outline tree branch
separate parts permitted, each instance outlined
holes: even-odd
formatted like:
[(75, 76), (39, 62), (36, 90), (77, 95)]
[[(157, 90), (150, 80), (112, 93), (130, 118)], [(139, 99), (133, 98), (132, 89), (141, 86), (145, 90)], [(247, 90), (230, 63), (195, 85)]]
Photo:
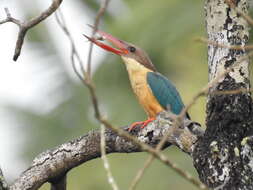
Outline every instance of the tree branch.
[[(44, 183), (48, 181), (52, 182), (64, 175), (73, 168), (83, 163), (101, 156), (100, 147), (100, 130), (96, 131), (92, 131), (81, 137), (61, 145), (51, 150), (45, 152), (36, 157), (31, 165), (14, 183), (10, 188), (12, 190), (16, 190), (20, 189), (24, 190), (29, 189), (37, 189)], [(158, 116), (158, 119), (141, 130), (137, 128), (132, 131), (138, 141), (152, 146), (144, 150), (150, 152), (167, 165), (170, 164), (164, 154), (156, 152), (154, 148), (150, 148), (156, 146), (164, 135), (169, 131), (173, 131), (167, 141), (163, 148), (167, 147), (171, 144), (178, 146), (182, 150), (190, 155), (191, 155), (195, 147), (195, 143), (199, 137), (198, 135), (203, 135), (204, 131), (197, 125), (193, 122), (188, 120), (183, 123), (184, 129), (174, 128), (171, 121), (168, 117), (168, 113), (164, 112)], [(124, 137), (120, 137), (116, 133), (109, 129), (106, 129), (105, 135), (106, 145), (106, 153), (113, 153), (117, 152), (126, 153), (138, 152), (143, 151), (143, 148), (128, 140)], [(185, 178), (190, 179), (193, 183), (199, 187), (201, 187), (201, 183), (186, 174)], [(122, 129), (127, 130), (127, 126)]]
[[(101, 1), (101, 3), (100, 8), (96, 16), (93, 27), (92, 36), (92, 37), (94, 36), (100, 22), (101, 17), (103, 16), (105, 12), (110, 0), (105, 0)], [(88, 77), (90, 77), (91, 71), (91, 64), (92, 58), (93, 44), (91, 41), (90, 43), (89, 51), (88, 55), (87, 66), (87, 71)]]
[(9, 8), (5, 8), (6, 15), (6, 19), (0, 21), (0, 24), (5, 24), (3, 23), (11, 22), (15, 24), (19, 27), (19, 31), (14, 54), (13, 59), (15, 61), (17, 60), (21, 52), (25, 36), (28, 30), (35, 26), (44, 20), (48, 17), (54, 12), (55, 12), (62, 2), (62, 0), (53, 0), (52, 4), (44, 11), (41, 14), (36, 17), (31, 19), (30, 21), (26, 21), (22, 22), (19, 20), (12, 17), (8, 9)]
[(195, 41), (205, 43), (209, 45), (214, 45), (212, 46), (218, 47), (230, 49), (237, 50), (251, 50), (253, 49), (253, 45), (243, 45), (245, 46), (237, 45), (231, 45), (221, 44), (215, 41), (212, 41), (202, 37), (198, 37), (200, 38), (196, 38)]

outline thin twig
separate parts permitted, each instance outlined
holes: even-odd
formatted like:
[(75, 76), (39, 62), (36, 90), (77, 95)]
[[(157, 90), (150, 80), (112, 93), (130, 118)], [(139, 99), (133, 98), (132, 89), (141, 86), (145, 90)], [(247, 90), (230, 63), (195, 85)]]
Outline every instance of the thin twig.
[[(141, 142), (131, 135), (130, 135), (126, 132), (122, 130), (119, 130), (111, 125), (110, 123), (101, 117), (98, 106), (98, 102), (93, 85), (89, 85), (90, 80), (89, 79), (88, 84), (86, 80), (86, 84), (89, 90), (92, 97), (93, 106), (95, 111), (95, 115), (98, 120), (108, 128), (110, 129), (116, 133), (121, 136), (121, 135), (125, 137), (140, 146), (142, 149), (147, 151), (152, 154), (159, 159), (164, 163), (169, 166), (173, 169), (183, 177), (198, 187), (205, 189), (206, 187), (202, 183), (195, 179), (189, 174), (185, 172), (179, 168), (168, 159), (160, 153), (155, 149), (152, 148)], [(109, 1), (105, 0), (103, 5), (101, 7), (96, 19), (94, 28), (93, 29), (93, 35), (94, 35), (98, 25), (100, 17), (102, 16), (107, 6)], [(86, 68), (90, 68), (92, 51), (92, 45), (94, 44), (91, 44), (89, 54), (88, 63), (88, 67)], [(162, 142), (158, 148), (162, 147), (163, 143)]]
[(112, 175), (112, 173), (110, 169), (110, 166), (108, 160), (106, 156), (106, 150), (105, 133), (105, 128), (103, 124), (101, 124), (100, 143), (101, 154), (101, 158), (103, 162), (104, 167), (106, 171), (107, 175), (108, 182), (111, 186), (113, 190), (117, 190), (119, 189)]
[(0, 24), (5, 24), (3, 23), (11, 22), (15, 24), (20, 27), (21, 23), (20, 21), (12, 17), (10, 13), (8, 8), (4, 8), (4, 10), (6, 14), (6, 18), (2, 20), (0, 20)]
[(5, 24), (3, 23), (11, 22), (15, 24), (19, 27), (19, 31), (14, 54), (13, 59), (15, 61), (17, 60), (21, 52), (22, 47), (23, 45), (24, 39), (28, 30), (35, 26), (44, 20), (57, 10), (62, 2), (62, 0), (53, 0), (53, 1), (49, 7), (39, 15), (36, 17), (35, 17), (28, 21), (21, 21), (12, 17), (8, 9), (9, 8), (5, 8), (6, 15), (6, 19), (0, 21), (0, 24)]
[[(217, 84), (219, 80), (232, 70), (232, 69), (240, 63), (246, 58), (248, 58), (248, 56), (241, 58), (236, 64), (235, 64), (231, 66), (218, 76), (206, 86), (194, 96), (190, 102), (182, 111), (179, 116), (174, 116), (173, 119), (174, 123), (173, 121), (174, 128), (178, 128), (181, 124), (183, 119), (184, 119), (186, 113), (190, 108), (199, 98), (199, 97), (207, 95), (210, 88)], [(143, 175), (145, 171), (151, 164), (153, 160), (153, 155), (151, 155), (146, 161), (144, 165), (138, 172), (131, 184), (129, 190), (134, 190), (139, 181)], [(230, 46), (223, 44), (218, 44), (220, 43), (210, 41), (204, 38), (199, 38), (195, 40), (206, 43), (223, 48), (233, 49), (238, 50), (248, 50), (253, 49), (253, 45), (245, 46), (244, 47), (240, 46)], [(239, 90), (227, 91), (219, 92), (216, 91), (214, 92), (209, 93), (215, 95), (224, 94), (236, 94), (242, 92), (250, 92), (250, 90), (246, 89), (237, 89)], [(170, 132), (168, 132), (162, 139), (160, 143), (158, 145), (157, 151), (161, 150), (160, 149), (166, 141), (169, 135), (170, 137)], [(248, 55), (251, 56), (251, 55), (252, 54)]]
[(145, 162), (144, 165), (141, 169), (140, 168), (136, 175), (132, 181), (130, 185), (129, 190), (134, 190), (141, 179), (143, 177), (144, 173), (152, 163), (154, 159), (154, 156), (152, 155), (151, 154)]
[(144, 143), (140, 142), (137, 138), (131, 135), (127, 132), (113, 126), (106, 120), (102, 117), (101, 118), (100, 112), (98, 107), (98, 103), (95, 92), (94, 87), (89, 85), (88, 87), (92, 95), (93, 106), (96, 111), (95, 115), (98, 120), (108, 128), (120, 136), (126, 137), (126, 138), (130, 140), (137, 145), (140, 146), (141, 149), (148, 152), (153, 155), (162, 162), (173, 169), (175, 171), (181, 176), (187, 180), (201, 189), (206, 189), (205, 185), (204, 185), (200, 182), (194, 178), (188, 173), (184, 172), (184, 171), (177, 167), (177, 165), (173, 163), (163, 154), (159, 152), (155, 149), (149, 146)]
[[(93, 27), (92, 36), (93, 38), (95, 34), (97, 29), (98, 29), (98, 26), (100, 22), (101, 17), (103, 16), (109, 3), (109, 0), (103, 0), (101, 3), (100, 9), (99, 10), (96, 16), (95, 21)], [(91, 71), (91, 66), (92, 56), (93, 48), (93, 44), (94, 43), (90, 42), (89, 52), (88, 56), (87, 65), (87, 72), (89, 77), (90, 77)]]
[[(95, 111), (95, 114), (97, 118), (101, 122), (107, 127), (113, 130), (116, 130), (110, 125), (106, 125), (108, 124), (107, 121), (103, 120), (100, 115), (98, 107), (95, 105), (98, 105), (97, 100), (93, 86), (90, 86), (86, 84), (89, 89), (91, 94), (93, 94), (92, 97), (92, 99)], [(202, 187), (206, 187), (198, 181), (193, 179), (189, 174), (185, 173), (184, 172), (184, 171), (176, 167), (176, 165), (167, 160), (167, 164), (168, 164), (179, 173), (183, 176), (185, 177), (189, 177), (187, 179), (189, 180), (199, 187), (204, 188)], [(109, 1), (105, 0), (98, 13), (97, 16), (94, 27), (93, 28), (93, 32), (92, 36), (94, 36), (96, 29), (97, 31), (97, 25), (98, 27), (100, 17), (102, 16), (107, 6)], [(91, 57), (92, 53), (93, 43), (91, 43), (90, 48), (88, 59), (87, 70), (89, 76), (91, 65)], [(164, 137), (163, 139), (159, 144), (157, 148), (157, 150), (161, 149), (161, 148), (166, 141), (166, 140)], [(123, 130), (122, 133), (123, 134), (127, 136), (129, 136), (126, 134), (128, 133), (124, 134), (125, 133)], [(170, 134), (166, 135), (167, 136)], [(131, 137), (130, 135), (129, 137)], [(153, 158), (152, 159), (153, 161)]]
[(225, 1), (228, 5), (229, 7), (233, 8), (236, 12), (238, 14), (244, 18), (249, 24), (253, 26), (253, 20), (249, 15), (245, 14), (242, 10), (238, 9), (234, 3), (235, 2), (233, 2), (230, 0), (225, 0)]
[(170, 161), (166, 156), (155, 149), (149, 146), (144, 143), (140, 142), (137, 138), (131, 135), (125, 131), (120, 129), (113, 126), (106, 120), (102, 117), (101, 116), (98, 108), (98, 104), (95, 92), (93, 87), (91, 86), (87, 86), (92, 94), (93, 107), (97, 110), (96, 117), (99, 121), (114, 132), (120, 136), (126, 137), (126, 138), (130, 140), (137, 145), (144, 151), (147, 151), (166, 165), (173, 169), (175, 171), (181, 176), (190, 182), (194, 185), (201, 189), (206, 189), (206, 186), (199, 181), (192, 177), (189, 173), (185, 172), (181, 169), (175, 164)]
[[(199, 92), (194, 96), (190, 102), (181, 112), (179, 116), (174, 117), (174, 123), (173, 121), (174, 128), (176, 128), (180, 126), (182, 121), (185, 116), (186, 113), (189, 109), (198, 99), (200, 97), (208, 94), (209, 89), (218, 83), (218, 81), (231, 71), (234, 67), (238, 65), (243, 61), (249, 57), (253, 55), (252, 51), (250, 54), (246, 56), (241, 58), (238, 62), (228, 68), (222, 73), (219, 75), (206, 86)], [(145, 170), (150, 166), (153, 160), (153, 156), (151, 155), (146, 161), (143, 168), (141, 168), (135, 177), (130, 186), (129, 190), (134, 190), (137, 184), (143, 175)], [(235, 49), (239, 50), (240, 49), (252, 49), (253, 47), (253, 46), (247, 46), (243, 47), (237, 46), (229, 46), (220, 44), (206, 40), (202, 38), (199, 39), (199, 40), (210, 44), (224, 48)], [(225, 94), (236, 94), (245, 92), (249, 92), (252, 90), (244, 89), (237, 89), (239, 90), (227, 91), (217, 92), (217, 91), (209, 93), (214, 95)], [(169, 131), (162, 139), (158, 146), (163, 146), (163, 145), (170, 134)]]
[(156, 158), (158, 159), (166, 165), (173, 169), (175, 171), (182, 177), (186, 179), (186, 180), (190, 182), (197, 187), (201, 189), (207, 189), (207, 187), (203, 184), (188, 173), (179, 168), (176, 164), (172, 163), (165, 155), (153, 148), (149, 146), (144, 143), (140, 142), (137, 138), (131, 135), (125, 131), (121, 130), (118, 129), (120, 128), (116, 128), (113, 126), (106, 120), (102, 118), (100, 118), (99, 121), (118, 135), (121, 136), (125, 137), (129, 140), (130, 140), (137, 145), (144, 151), (146, 151), (148, 152)]
[(214, 91), (209, 94), (212, 95), (231, 95), (235, 94), (244, 93), (253, 92), (253, 91), (252, 87), (251, 89), (242, 88), (240, 89), (233, 90), (221, 91)]
[[(92, 103), (94, 110), (96, 119), (102, 124), (106, 127), (110, 129), (114, 132), (120, 136), (122, 136), (130, 140), (137, 145), (143, 150), (149, 152), (165, 164), (169, 166), (173, 169), (180, 175), (198, 187), (202, 187), (201, 188), (205, 187), (202, 183), (192, 177), (190, 174), (186, 173), (170, 161), (166, 156), (161, 153), (158, 152), (153, 148), (141, 142), (135, 137), (131, 135), (127, 132), (119, 128), (117, 128), (110, 124), (107, 120), (102, 117), (99, 108), (98, 98), (97, 97), (94, 86), (88, 74), (88, 78), (84, 78), (84, 80), (79, 74), (79, 77), (83, 83), (88, 89), (91, 97)], [(105, 0), (104, 2), (104, 6), (101, 6), (102, 8), (100, 14), (98, 14), (97, 21), (96, 23), (99, 23), (99, 19), (100, 19), (103, 13), (105, 8), (103, 8), (107, 6), (106, 1), (107, 3), (109, 2)], [(72, 55), (72, 65), (74, 65), (74, 58)], [(77, 72), (78, 74), (76, 67), (73, 67), (76, 74)], [(96, 31), (96, 27), (94, 25), (94, 31)], [(90, 49), (89, 54), (91, 54), (92, 49)], [(64, 33), (69, 37), (68, 33)]]
[[(146, 169), (151, 165), (154, 160), (154, 155), (150, 155), (145, 162), (143, 167), (138, 171), (129, 188), (129, 190), (134, 190), (139, 182), (143, 176)], [(164, 145), (165, 145), (166, 141), (170, 135), (174, 132), (176, 131), (174, 130), (170, 131), (168, 131), (162, 138), (161, 140), (156, 147), (155, 151), (156, 150), (159, 153)], [(182, 123), (178, 122), (178, 116), (174, 114), (170, 113), (170, 117), (172, 120), (173, 121), (172, 126), (173, 129), (177, 129)], [(197, 186), (201, 189), (205, 189), (206, 188), (203, 184), (203, 186)], [(185, 173), (185, 175), (190, 175), (187, 172), (182, 170), (183, 173)]]
[(213, 41), (207, 39), (202, 37), (199, 37), (195, 39), (195, 41), (209, 44), (210, 45), (216, 46), (217, 47), (230, 49), (237, 50), (251, 50), (253, 49), (253, 45), (244, 45), (246, 46), (232, 45), (220, 44), (220, 43)]
[(199, 97), (204, 96), (208, 94), (210, 88), (214, 87), (220, 80), (221, 79), (227, 75), (225, 74), (227, 74), (232, 71), (233, 68), (239, 65), (245, 60), (246, 60), (250, 57), (253, 56), (253, 51), (252, 51), (248, 53), (248, 55), (241, 57), (237, 62), (230, 66), (222, 72), (220, 73), (204, 87), (199, 91), (185, 107), (181, 112), (179, 116), (181, 119), (184, 118), (184, 117), (186, 113), (193, 104), (195, 104)]
[[(85, 79), (87, 76), (87, 72), (86, 74), (83, 64), (84, 66), (84, 63), (80, 57), (80, 56), (75, 45), (73, 38), (70, 32), (67, 27), (65, 19), (62, 13), (60, 7), (55, 13), (55, 17), (58, 24), (61, 28), (65, 34), (68, 38), (70, 42), (71, 48), (71, 54), (70, 58), (71, 58), (72, 67), (75, 73), (81, 81), (84, 81), (84, 77)], [(80, 67), (81, 71), (81, 73), (80, 74), (77, 68), (76, 69), (75, 58), (77, 59), (79, 67)]]
[[(212, 80), (205, 86), (194, 96), (193, 96), (192, 100), (188, 103), (177, 117), (177, 121), (181, 124), (183, 119), (185, 116), (187, 112), (191, 107), (191, 106), (195, 104), (196, 102), (200, 97), (208, 95), (208, 92), (210, 95), (215, 94), (213, 95), (220, 94), (236, 94), (242, 92), (249, 92), (252, 90), (248, 89), (243, 90), (241, 89), (240, 89), (232, 91), (225, 92), (227, 91), (219, 92), (215, 91), (209, 93), (209, 90), (216, 85), (217, 85), (220, 80), (233, 70), (233, 68), (239, 65), (244, 61), (248, 59), (249, 57), (253, 56), (253, 51), (252, 51), (248, 53), (248, 55), (241, 57), (237, 62), (230, 66), (222, 72), (220, 73)], [(178, 124), (177, 126), (179, 126)]]
[[(131, 183), (131, 186), (130, 184), (129, 190), (134, 190), (139, 182), (143, 176), (145, 171), (152, 163), (154, 159), (154, 155), (150, 155), (145, 162), (143, 167), (139, 170)], [(156, 147), (156, 151), (159, 152), (162, 148), (165, 143), (166, 143), (166, 139), (168, 138), (172, 131), (168, 131), (170, 132), (167, 132), (165, 136), (164, 136)], [(176, 123), (175, 115), (171, 114), (173, 121), (173, 127), (175, 127)]]

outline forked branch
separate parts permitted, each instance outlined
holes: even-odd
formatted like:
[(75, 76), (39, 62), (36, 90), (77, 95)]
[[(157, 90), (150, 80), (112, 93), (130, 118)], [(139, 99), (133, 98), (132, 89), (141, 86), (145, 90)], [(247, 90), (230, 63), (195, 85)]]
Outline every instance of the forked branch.
[(21, 52), (22, 47), (24, 42), (24, 39), (28, 30), (40, 23), (48, 17), (54, 12), (55, 12), (62, 2), (62, 0), (53, 0), (50, 6), (44, 11), (41, 14), (36, 17), (35, 17), (28, 21), (21, 21), (17, 19), (12, 17), (8, 9), (9, 8), (5, 8), (6, 16), (6, 18), (2, 20), (0, 20), (0, 24), (5, 24), (3, 23), (11, 22), (15, 24), (19, 27), (19, 31), (14, 54), (13, 59), (15, 61), (17, 60)]

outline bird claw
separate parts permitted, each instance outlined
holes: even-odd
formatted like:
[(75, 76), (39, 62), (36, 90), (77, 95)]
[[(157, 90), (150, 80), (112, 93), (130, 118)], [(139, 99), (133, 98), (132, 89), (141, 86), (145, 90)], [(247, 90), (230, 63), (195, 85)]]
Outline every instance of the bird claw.
[(133, 130), (133, 129), (139, 125), (140, 125), (142, 126), (139, 128), (143, 129), (145, 127), (151, 122), (155, 120), (155, 118), (150, 118), (144, 121), (135, 122), (130, 126), (128, 130), (129, 132)]

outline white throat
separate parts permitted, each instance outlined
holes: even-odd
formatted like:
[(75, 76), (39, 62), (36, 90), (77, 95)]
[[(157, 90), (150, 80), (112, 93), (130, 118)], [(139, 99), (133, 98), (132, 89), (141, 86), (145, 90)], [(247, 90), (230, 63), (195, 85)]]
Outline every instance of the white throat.
[(151, 70), (145, 67), (134, 59), (132, 58), (122, 56), (122, 58), (124, 62), (129, 73), (133, 73), (146, 71), (146, 72)]

